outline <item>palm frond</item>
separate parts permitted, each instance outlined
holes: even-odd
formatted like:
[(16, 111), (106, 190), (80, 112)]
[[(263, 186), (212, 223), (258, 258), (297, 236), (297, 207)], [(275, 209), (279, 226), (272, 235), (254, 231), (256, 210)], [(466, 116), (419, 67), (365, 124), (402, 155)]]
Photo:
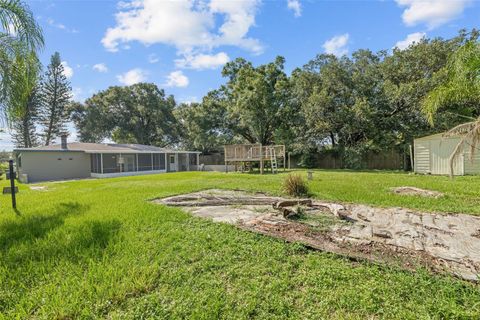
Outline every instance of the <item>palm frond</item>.
[(436, 114), (442, 107), (457, 104), (464, 104), (465, 102), (480, 101), (480, 79), (479, 75), (480, 65), (480, 44), (476, 42), (470, 41), (456, 51), (450, 58), (446, 67), (436, 74), (437, 78), (443, 80), (441, 84), (431, 91), (422, 102), (422, 110), (429, 122), (433, 125), (434, 119)]
[(464, 151), (466, 146), (470, 146), (469, 150), (470, 152), (469, 157), (472, 162), (480, 144), (480, 118), (473, 122), (464, 123), (453, 128), (443, 135), (444, 139), (445, 138), (456, 136), (460, 136), (460, 141), (458, 142), (449, 158), (450, 177), (453, 177), (454, 173), (454, 167), (455, 161), (462, 155)]
[[(458, 49), (450, 58), (446, 67), (439, 73), (444, 81), (427, 95), (422, 104), (422, 110), (430, 123), (433, 125), (435, 115), (442, 107), (460, 105), (467, 103), (480, 102), (480, 79), (479, 75), (480, 65), (480, 44), (475, 41), (470, 41)], [(451, 129), (442, 136), (445, 138), (460, 136), (460, 140), (454, 149), (449, 159), (450, 175), (453, 176), (454, 166), (455, 161), (463, 152), (466, 146), (470, 146), (470, 158), (473, 159), (480, 141), (480, 117), (473, 121), (461, 124)]]
[(478, 120), (470, 122), (469, 122), (458, 125), (443, 134), (443, 138), (447, 138), (455, 136), (464, 135), (471, 131), (475, 126)]
[(27, 45), (29, 49), (34, 51), (42, 48), (44, 44), (44, 40), (42, 30), (36, 21), (28, 6), (23, 1), (17, 0), (0, 0), (0, 24), (7, 34), (16, 38), (21, 42)]
[(44, 42), (42, 31), (29, 8), (23, 1), (17, 0), (0, 0), (0, 27), (4, 30), (0, 32), (0, 108), (4, 116), (0, 116), (1, 121), (7, 120), (16, 114), (10, 112), (18, 108), (12, 106), (14, 99), (10, 98), (14, 96), (21, 100), (24, 93), (20, 92), (19, 85), (15, 82), (25, 76), (24, 71), (20, 66), (30, 65), (32, 57), (36, 58), (36, 51), (43, 48)]

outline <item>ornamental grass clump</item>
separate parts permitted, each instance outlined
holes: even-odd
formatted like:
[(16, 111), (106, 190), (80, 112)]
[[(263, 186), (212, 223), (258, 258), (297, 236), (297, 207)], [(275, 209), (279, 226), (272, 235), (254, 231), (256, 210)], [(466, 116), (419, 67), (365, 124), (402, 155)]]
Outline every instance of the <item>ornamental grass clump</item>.
[(297, 174), (289, 174), (284, 180), (283, 184), (283, 188), (284, 192), (291, 196), (296, 197), (308, 196), (308, 188), (307, 184), (305, 180), (301, 175)]

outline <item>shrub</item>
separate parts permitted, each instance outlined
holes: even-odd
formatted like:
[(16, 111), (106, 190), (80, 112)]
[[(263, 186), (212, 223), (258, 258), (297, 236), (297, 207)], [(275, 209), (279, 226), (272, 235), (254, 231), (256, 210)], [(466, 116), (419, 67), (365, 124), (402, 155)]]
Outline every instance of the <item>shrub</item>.
[(284, 179), (283, 186), (284, 192), (285, 192), (289, 195), (295, 197), (306, 196), (308, 193), (308, 187), (306, 182), (304, 178), (298, 174), (290, 174)]

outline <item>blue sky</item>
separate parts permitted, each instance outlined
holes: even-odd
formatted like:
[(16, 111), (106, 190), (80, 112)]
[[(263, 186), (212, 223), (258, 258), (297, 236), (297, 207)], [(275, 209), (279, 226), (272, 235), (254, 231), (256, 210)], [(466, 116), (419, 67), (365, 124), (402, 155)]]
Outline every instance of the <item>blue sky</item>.
[[(73, 88), (75, 99), (82, 101), (98, 91), (113, 85), (131, 84), (141, 81), (154, 82), (169, 94), (173, 94), (178, 102), (198, 101), (210, 90), (217, 88), (224, 80), (221, 76), (221, 67), (227, 61), (242, 57), (256, 64), (267, 63), (280, 54), (285, 57), (287, 72), (306, 63), (318, 53), (327, 52), (338, 55), (347, 54), (361, 48), (368, 48), (375, 51), (398, 46), (402, 48), (424, 36), (449, 38), (456, 35), (459, 29), (479, 27), (480, 11), (478, 2), (466, 0), (325, 1), (301, 0), (279, 0), (275, 1), (243, 0), (162, 1), (158, 0), (106, 1), (66, 1), (27, 1), (44, 32), (46, 44), (41, 56), (42, 64), (47, 65), (51, 54), (56, 51), (60, 52)], [(12, 148), (7, 134), (3, 134), (0, 143), (0, 148)]]

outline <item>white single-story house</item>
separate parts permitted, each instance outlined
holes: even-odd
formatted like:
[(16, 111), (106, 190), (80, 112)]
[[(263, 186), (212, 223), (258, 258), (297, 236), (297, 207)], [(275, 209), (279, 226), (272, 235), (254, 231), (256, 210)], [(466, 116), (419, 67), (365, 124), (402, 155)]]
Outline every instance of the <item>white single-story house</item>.
[(148, 174), (181, 171), (197, 171), (200, 152), (192, 151), (180, 151), (151, 146), (135, 144), (82, 143), (77, 142), (69, 143), (62, 136), (62, 143), (32, 148), (20, 148), (14, 150), (18, 177), (23, 182), (33, 182), (88, 178), (92, 177), (97, 178)]
[[(437, 175), (450, 175), (450, 158), (455, 148), (460, 141), (460, 137), (444, 137), (444, 133), (440, 133), (419, 138), (414, 140), (414, 170), (416, 173)], [(463, 153), (455, 159), (453, 167), (454, 175), (471, 175), (480, 174), (480, 150), (474, 153), (473, 160), (470, 156), (470, 146), (465, 145), (463, 149)]]

